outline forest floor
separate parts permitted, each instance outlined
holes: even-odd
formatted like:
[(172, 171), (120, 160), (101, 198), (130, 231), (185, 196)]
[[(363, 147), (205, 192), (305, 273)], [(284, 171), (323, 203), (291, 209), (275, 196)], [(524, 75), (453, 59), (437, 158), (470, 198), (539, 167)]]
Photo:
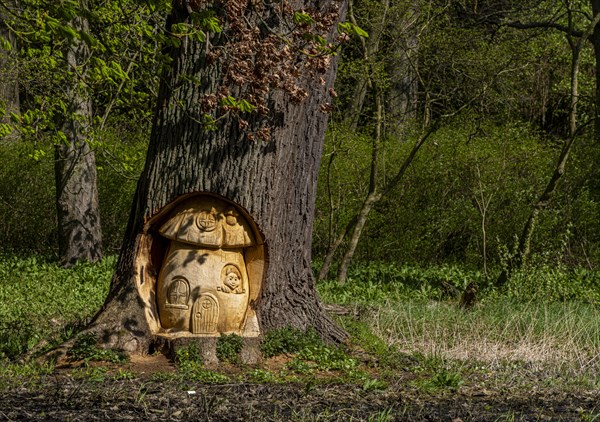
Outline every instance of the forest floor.
[(133, 359), (122, 365), (91, 362), (65, 362), (57, 364), (52, 372), (33, 379), (27, 379), (4, 386), (0, 399), (0, 420), (75, 420), (244, 421), (362, 421), (431, 420), (435, 421), (600, 420), (600, 390), (595, 386), (577, 382), (577, 377), (557, 377), (555, 372), (514, 365), (493, 370), (488, 367), (463, 366), (458, 374), (449, 370), (433, 377), (424, 368), (418, 357), (403, 355), (395, 370), (382, 374), (372, 356), (356, 356), (368, 367), (372, 377), (367, 380), (351, 380), (331, 371), (314, 372), (305, 376), (259, 382), (250, 380), (245, 374), (282, 373), (290, 358), (283, 357), (267, 360), (260, 369), (244, 368), (229, 364), (219, 368), (219, 373), (226, 375), (228, 380), (209, 383), (178, 376), (177, 368), (162, 355)]
[[(401, 420), (468, 421), (571, 420), (600, 422), (600, 310), (595, 273), (586, 273), (578, 279), (571, 272), (529, 273), (527, 280), (517, 278), (506, 292), (484, 291), (478, 304), (466, 313), (445, 287), (436, 288), (441, 279), (461, 288), (475, 276), (458, 268), (378, 268), (367, 268), (342, 286), (334, 282), (320, 283), (319, 294), (350, 338), (345, 348), (327, 346), (308, 332), (269, 330), (261, 343), (261, 352), (272, 357), (256, 367), (225, 363), (210, 371), (194, 353), (176, 355), (176, 363), (159, 354), (122, 360), (116, 351), (95, 348), (96, 339), (77, 335), (104, 302), (116, 259), (64, 269), (38, 258), (0, 257), (0, 421), (25, 420), (93, 421), (102, 420), (221, 421), (388, 421)], [(71, 360), (48, 365), (37, 365), (31, 357), (73, 338), (78, 346), (72, 348)], [(581, 300), (551, 299), (542, 295), (549, 284), (558, 289), (580, 288)], [(226, 361), (238, 353), (235, 338), (224, 336), (219, 339)], [(533, 290), (523, 290), (528, 284)]]

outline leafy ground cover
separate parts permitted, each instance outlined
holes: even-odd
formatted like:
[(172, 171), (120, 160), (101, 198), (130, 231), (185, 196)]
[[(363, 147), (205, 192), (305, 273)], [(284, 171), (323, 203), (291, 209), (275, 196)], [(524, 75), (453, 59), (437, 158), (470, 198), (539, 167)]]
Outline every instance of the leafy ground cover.
[(595, 300), (595, 274), (561, 275), (555, 283), (570, 279), (574, 286), (555, 290), (569, 292), (585, 287), (590, 295), (576, 299), (555, 294), (542, 301), (532, 279), (521, 277), (519, 289), (530, 282), (528, 300), (518, 300), (514, 284), (501, 292), (486, 287), (483, 278), (479, 304), (467, 312), (458, 306), (457, 293), (478, 274), (451, 267), (423, 269), (368, 266), (357, 269), (343, 287), (329, 282), (320, 285), (321, 296), (340, 314), (339, 321), (351, 335), (348, 344), (338, 347), (324, 344), (314, 334), (287, 329), (267, 333), (261, 346), (265, 360), (260, 366), (243, 366), (238, 359), (242, 344), (237, 336), (224, 336), (218, 341), (217, 352), (223, 364), (215, 371), (205, 367), (193, 346), (181, 350), (171, 362), (161, 355), (129, 359), (115, 351), (98, 349), (90, 336), (78, 336), (66, 360), (45, 365), (28, 358), (73, 335), (100, 306), (108, 285), (115, 259), (96, 265), (81, 265), (67, 271), (39, 258), (1, 257), (0, 262), (0, 327), (2, 362), (0, 369), (0, 420), (109, 420), (246, 420), (250, 418), (267, 421), (424, 420), (600, 420), (600, 309)]
[(51, 347), (74, 335), (95, 313), (101, 306), (106, 296), (115, 261), (115, 257), (110, 257), (97, 264), (81, 264), (69, 269), (62, 268), (47, 258), (36, 256), (23, 258), (15, 256), (0, 255), (0, 359), (16, 359), (36, 348)]

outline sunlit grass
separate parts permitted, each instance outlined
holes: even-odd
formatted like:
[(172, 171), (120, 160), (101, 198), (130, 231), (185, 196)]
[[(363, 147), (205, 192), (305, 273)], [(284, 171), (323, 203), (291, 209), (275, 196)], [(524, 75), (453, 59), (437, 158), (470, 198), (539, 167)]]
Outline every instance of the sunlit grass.
[[(599, 291), (598, 274), (588, 270), (573, 270), (560, 267), (538, 266), (519, 272), (502, 291), (498, 291), (477, 272), (471, 272), (454, 267), (402, 268), (386, 264), (371, 264), (356, 271), (346, 284), (340, 285), (333, 281), (322, 282), (319, 287), (323, 300), (353, 308), (353, 312), (376, 338), (399, 352), (425, 359), (439, 360), (454, 367), (481, 367), (490, 373), (502, 368), (503, 376), (517, 376), (519, 371), (542, 372), (550, 378), (559, 377), (568, 382), (590, 385), (600, 385), (600, 306), (597, 300)], [(481, 285), (476, 306), (468, 311), (459, 307), (459, 297), (469, 279)]]
[[(571, 300), (525, 300), (516, 296), (514, 290), (500, 293), (492, 290), (482, 291), (479, 303), (468, 312), (459, 307), (457, 294), (470, 279), (477, 279), (482, 275), (455, 267), (424, 269), (368, 266), (351, 274), (354, 278), (343, 286), (332, 282), (322, 283), (319, 287), (322, 298), (327, 302), (342, 303), (355, 309), (361, 322), (367, 326), (384, 348), (390, 345), (405, 353), (452, 360), (481, 362), (490, 367), (502, 366), (512, 362), (549, 367), (576, 375), (600, 373), (600, 305)], [(115, 262), (115, 258), (109, 258), (98, 264), (83, 264), (64, 270), (54, 263), (36, 257), (24, 258), (0, 256), (0, 358), (16, 359), (36, 346), (60, 342), (70, 336), (91, 318), (104, 301)], [(584, 275), (586, 280), (595, 280), (595, 276)]]
[(67, 338), (80, 326), (93, 316), (101, 306), (106, 296), (115, 261), (115, 257), (110, 257), (97, 264), (81, 264), (69, 269), (61, 268), (56, 264), (35, 256), (24, 258), (8, 256), (0, 256), (0, 358), (7, 357), (13, 359), (28, 351), (41, 342), (49, 343)]
[(452, 302), (437, 302), (418, 300), (406, 300), (402, 302), (385, 302), (365, 313), (363, 318), (379, 337), (403, 351), (463, 360), (474, 360), (498, 366), (509, 360), (533, 364), (550, 364), (578, 371), (597, 370), (600, 364), (600, 308), (592, 305), (571, 302), (555, 303), (517, 302), (500, 298), (494, 300), (486, 300), (473, 310), (465, 311)]

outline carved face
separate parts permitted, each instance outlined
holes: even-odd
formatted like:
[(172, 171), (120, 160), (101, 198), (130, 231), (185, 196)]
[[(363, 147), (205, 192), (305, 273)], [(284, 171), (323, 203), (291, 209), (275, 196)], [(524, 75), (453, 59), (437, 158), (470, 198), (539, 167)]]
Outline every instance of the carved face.
[(233, 210), (227, 210), (226, 213), (225, 220), (227, 224), (231, 226), (235, 226), (237, 223), (237, 213)]
[(233, 290), (237, 289), (240, 286), (241, 282), (240, 278), (233, 270), (226, 275), (224, 282), (224, 284), (228, 287)]

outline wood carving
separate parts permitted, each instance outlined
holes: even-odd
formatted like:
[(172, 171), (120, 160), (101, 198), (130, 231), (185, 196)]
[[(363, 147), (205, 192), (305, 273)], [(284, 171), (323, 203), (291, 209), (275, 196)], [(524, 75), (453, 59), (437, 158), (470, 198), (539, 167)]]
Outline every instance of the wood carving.
[[(155, 326), (159, 335), (170, 337), (195, 336), (218, 336), (222, 333), (234, 333), (248, 337), (259, 336), (259, 329), (256, 314), (252, 306), (260, 291), (264, 267), (264, 246), (261, 235), (252, 221), (235, 205), (214, 195), (197, 195), (166, 207), (166, 211), (149, 222), (150, 244), (165, 245), (154, 289), (156, 311), (146, 314), (157, 319), (151, 326)], [(143, 269), (148, 278), (150, 272)], [(149, 253), (145, 260), (151, 261)]]

